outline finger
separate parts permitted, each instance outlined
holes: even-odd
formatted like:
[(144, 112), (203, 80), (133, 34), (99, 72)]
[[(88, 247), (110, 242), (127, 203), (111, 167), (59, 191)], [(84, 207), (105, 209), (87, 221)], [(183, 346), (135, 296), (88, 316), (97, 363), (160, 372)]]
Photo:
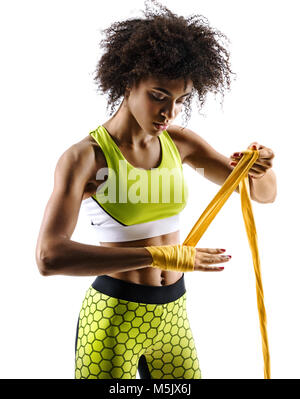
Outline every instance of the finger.
[[(259, 158), (266, 159), (273, 159), (275, 156), (274, 152), (271, 149), (261, 145), (259, 145), (258, 144), (257, 149), (259, 153)], [(235, 158), (237, 159), (241, 158), (244, 154), (244, 152), (234, 152), (231, 156), (231, 158)], [(247, 148), (249, 149), (253, 149), (251, 145)]]
[(196, 271), (212, 272), (216, 271), (220, 271), (224, 270), (224, 267), (209, 267), (199, 266), (195, 266), (194, 269)]
[(266, 168), (271, 168), (272, 166), (272, 161), (268, 159), (264, 159), (258, 158), (255, 162), (253, 166), (259, 165)]
[(248, 149), (260, 149), (258, 148), (262, 146), (257, 142), (252, 142), (248, 147)]
[(264, 148), (268, 148), (262, 145), (257, 142), (254, 142), (250, 144), (247, 148), (249, 149), (260, 150)]
[(275, 156), (274, 152), (272, 150), (271, 154), (270, 152), (268, 156), (261, 156), (261, 158), (269, 159), (273, 159)]
[(217, 248), (198, 248), (197, 246), (196, 251), (209, 253), (213, 254), (217, 254), (225, 252), (221, 249)]
[(270, 168), (260, 165), (255, 164), (250, 168), (249, 172), (264, 173)]
[[(258, 175), (263, 174), (265, 174), (270, 167), (265, 165), (255, 163), (251, 168), (249, 171), (249, 173), (258, 174)], [(237, 162), (232, 162), (234, 161), (230, 162), (230, 165), (234, 167), (237, 165)]]
[(230, 260), (232, 256), (228, 255), (208, 256), (202, 255), (201, 262), (202, 266), (206, 266), (208, 264), (214, 264), (226, 262)]
[[(255, 161), (254, 166), (257, 165), (264, 166), (262, 167), (270, 168), (272, 167), (272, 163), (271, 159), (263, 158), (263, 159), (260, 157)], [(232, 156), (234, 155), (230, 156), (232, 162), (236, 162), (235, 166), (238, 163), (241, 158), (241, 156)]]
[(275, 155), (274, 154), (272, 150), (268, 148), (265, 147), (259, 151), (259, 158), (266, 159), (273, 159)]
[(266, 175), (266, 170), (264, 171), (259, 171), (251, 168), (248, 173), (249, 176), (254, 178), (259, 179)]
[(233, 159), (238, 159), (242, 157), (244, 155), (243, 152), (236, 152), (234, 153), (229, 157)]
[(258, 174), (250, 173), (252, 174), (249, 174), (250, 177), (254, 179), (260, 179), (266, 175), (262, 173)]
[(253, 143), (247, 148), (252, 149), (253, 145), (255, 145), (257, 150), (259, 150), (259, 158), (273, 159), (275, 156), (274, 152), (269, 148), (265, 146), (261, 145), (257, 143)]

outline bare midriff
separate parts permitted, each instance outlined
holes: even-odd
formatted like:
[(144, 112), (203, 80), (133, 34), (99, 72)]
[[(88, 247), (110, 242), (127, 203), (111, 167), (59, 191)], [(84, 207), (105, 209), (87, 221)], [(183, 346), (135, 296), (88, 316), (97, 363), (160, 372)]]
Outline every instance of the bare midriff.
[[(170, 271), (162, 270), (157, 268), (153, 268), (150, 264), (149, 267), (129, 271), (106, 274), (114, 278), (137, 284), (155, 286), (164, 286), (173, 284), (179, 280), (182, 276), (183, 272)], [(180, 231), (178, 231), (163, 235), (149, 238), (126, 242), (100, 242), (100, 246), (113, 247), (143, 247), (148, 246), (171, 245), (175, 245), (180, 243)], [(126, 261), (124, 258), (124, 266)]]

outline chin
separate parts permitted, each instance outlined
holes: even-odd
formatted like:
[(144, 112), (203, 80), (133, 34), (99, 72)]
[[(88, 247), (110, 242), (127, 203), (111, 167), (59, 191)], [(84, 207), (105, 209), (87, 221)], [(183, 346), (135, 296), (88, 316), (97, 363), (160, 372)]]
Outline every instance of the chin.
[(151, 131), (153, 133), (157, 133), (158, 135), (162, 132), (158, 130), (153, 123), (154, 122), (150, 122), (150, 127), (149, 131)]

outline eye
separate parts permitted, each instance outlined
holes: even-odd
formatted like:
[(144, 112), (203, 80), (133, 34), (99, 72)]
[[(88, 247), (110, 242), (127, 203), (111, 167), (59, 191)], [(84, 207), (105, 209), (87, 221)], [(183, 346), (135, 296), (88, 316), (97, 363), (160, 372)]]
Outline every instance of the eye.
[(157, 101), (161, 101), (165, 100), (165, 97), (161, 98), (156, 96), (158, 95), (155, 95), (157, 94), (151, 93), (152, 98), (153, 98)]
[[(166, 98), (167, 97), (163, 97), (161, 98), (162, 97), (157, 97), (157, 95), (156, 95), (152, 93), (151, 92), (152, 99), (153, 97), (156, 101), (160, 101), (161, 102), (165, 100)], [(181, 101), (177, 101), (177, 103), (182, 104), (185, 102), (185, 98), (184, 97)]]

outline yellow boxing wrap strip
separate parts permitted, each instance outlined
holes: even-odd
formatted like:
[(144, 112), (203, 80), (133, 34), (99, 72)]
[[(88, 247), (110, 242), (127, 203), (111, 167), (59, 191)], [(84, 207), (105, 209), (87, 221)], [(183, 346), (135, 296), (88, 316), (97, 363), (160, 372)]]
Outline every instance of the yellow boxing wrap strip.
[(243, 152), (243, 156), (226, 180), (218, 192), (197, 221), (184, 241), (182, 245), (191, 245), (195, 246), (207, 229), (210, 224), (231, 194), (239, 185), (242, 212), (243, 216), (248, 240), (251, 251), (256, 280), (257, 305), (260, 324), (262, 343), (262, 348), (264, 363), (264, 379), (271, 379), (270, 364), (270, 358), (267, 331), (267, 321), (264, 303), (264, 297), (260, 267), (260, 261), (258, 248), (256, 228), (251, 205), (249, 190), (248, 172), (259, 156), (259, 151), (247, 149)]
[[(253, 215), (249, 192), (248, 172), (259, 156), (259, 151), (247, 149), (243, 152), (243, 156), (226, 180), (218, 192), (199, 218), (182, 244), (182, 248), (188, 248), (187, 253), (192, 254), (190, 247), (195, 247), (202, 236), (205, 232), (212, 221), (235, 189), (239, 186), (242, 211), (248, 240), (251, 251), (256, 280), (256, 285), (257, 303), (262, 341), (262, 346), (264, 362), (264, 379), (271, 379), (270, 370), (270, 358), (266, 325), (267, 325), (266, 313), (264, 303), (264, 297), (260, 267), (260, 260), (258, 250), (256, 227)], [(182, 255), (179, 249), (174, 258), (172, 258), (175, 252), (170, 250), (165, 250), (168, 246), (158, 246), (156, 247), (146, 247), (155, 258), (153, 266), (163, 268), (170, 270), (186, 271), (184, 267), (189, 268), (186, 258), (191, 264), (191, 258), (184, 256), (184, 260), (179, 259)], [(162, 267), (171, 261), (166, 268)], [(159, 248), (162, 250), (154, 251)], [(178, 260), (175, 259), (178, 255)]]
[(195, 260), (196, 250), (194, 246), (189, 246), (177, 244), (177, 245), (154, 246), (150, 246), (144, 247), (151, 253), (153, 260), (151, 266), (165, 270), (179, 271), (184, 272), (190, 271), (194, 271), (194, 266)]

